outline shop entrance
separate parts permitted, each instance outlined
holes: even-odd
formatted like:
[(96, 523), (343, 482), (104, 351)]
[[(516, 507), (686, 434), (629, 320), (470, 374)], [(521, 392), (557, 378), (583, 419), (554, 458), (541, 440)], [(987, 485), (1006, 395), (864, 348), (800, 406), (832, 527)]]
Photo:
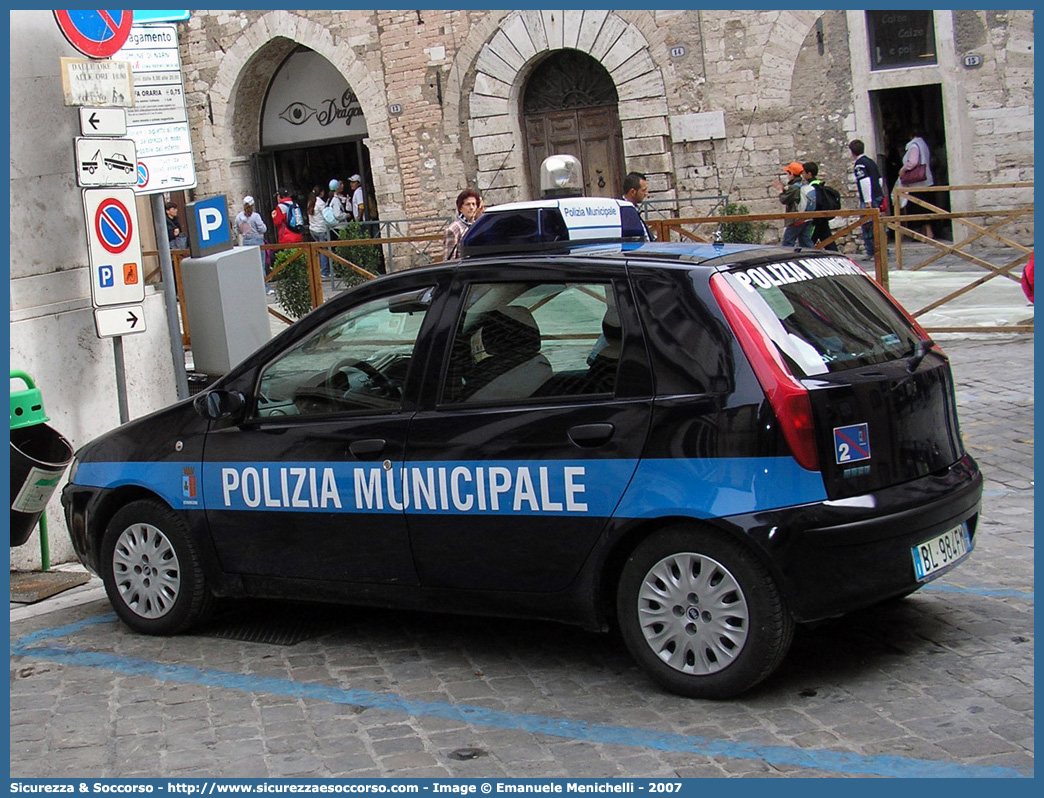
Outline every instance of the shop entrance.
[[(931, 168), (935, 185), (949, 185), (947, 154), (946, 123), (944, 116), (941, 85), (935, 84), (871, 91), (872, 108), (880, 130), (883, 152), (878, 153), (878, 164), (890, 192), (897, 180), (906, 143), (915, 135), (922, 135), (931, 149)], [(925, 200), (946, 210), (950, 210), (949, 192), (939, 191), (923, 195)], [(952, 224), (947, 220), (933, 223), (933, 231), (936, 237), (950, 239)]]
[[(371, 176), (369, 150), (366, 144), (368, 133), (362, 109), (354, 92), (336, 67), (320, 54), (306, 47), (299, 47), (290, 53), (274, 73), (262, 105), (260, 125), (260, 150), (251, 156), (253, 189), (259, 210), (266, 222), (274, 205), (276, 189), (285, 187), (304, 208), (313, 187), (325, 188), (333, 177), (346, 183), (350, 175), (359, 174), (362, 178), (369, 220), (379, 219)], [(269, 224), (269, 240), (275, 241), (274, 232)]]

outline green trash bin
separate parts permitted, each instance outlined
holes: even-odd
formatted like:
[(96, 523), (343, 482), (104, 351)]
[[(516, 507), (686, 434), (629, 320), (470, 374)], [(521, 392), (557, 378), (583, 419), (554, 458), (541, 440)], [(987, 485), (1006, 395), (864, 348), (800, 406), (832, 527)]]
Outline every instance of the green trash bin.
[(27, 373), (11, 369), (11, 380), (20, 379), (28, 386), (24, 391), (12, 391), (10, 395), (11, 509), (11, 548), (20, 546), (28, 541), (74, 454), (72, 446), (64, 437), (46, 423), (50, 419), (45, 415), (41, 394)]

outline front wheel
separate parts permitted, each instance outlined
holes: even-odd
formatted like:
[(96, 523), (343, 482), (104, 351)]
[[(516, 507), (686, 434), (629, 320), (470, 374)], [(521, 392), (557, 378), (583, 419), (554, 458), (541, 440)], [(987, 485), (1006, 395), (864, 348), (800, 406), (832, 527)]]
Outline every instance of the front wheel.
[(632, 656), (649, 676), (669, 690), (688, 697), (720, 699), (732, 697), (756, 685), (776, 669), (786, 655), (793, 637), (794, 621), (786, 609), (777, 586), (768, 569), (738, 543), (708, 530), (676, 525), (658, 532), (638, 545), (624, 565), (617, 590), (617, 616), (621, 634)]
[(183, 631), (204, 617), (209, 609), (211, 600), (197, 549), (180, 517), (168, 507), (156, 501), (146, 499), (133, 502), (122, 508), (111, 519), (103, 539), (100, 562), (106, 593), (118, 616), (135, 631), (154, 635), (171, 635)]

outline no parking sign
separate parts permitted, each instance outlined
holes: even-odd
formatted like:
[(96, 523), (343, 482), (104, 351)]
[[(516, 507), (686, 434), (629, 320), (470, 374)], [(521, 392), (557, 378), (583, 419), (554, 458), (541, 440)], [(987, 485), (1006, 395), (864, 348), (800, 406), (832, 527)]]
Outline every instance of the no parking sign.
[(94, 58), (109, 58), (122, 48), (127, 41), (133, 21), (133, 12), (129, 10), (55, 10), (54, 16), (61, 31), (70, 44), (82, 53)]
[(118, 189), (84, 189), (83, 196), (91, 277), (92, 301), (95, 307), (141, 303), (144, 299), (144, 277), (142, 271), (142, 253), (140, 244), (134, 190), (129, 188)]

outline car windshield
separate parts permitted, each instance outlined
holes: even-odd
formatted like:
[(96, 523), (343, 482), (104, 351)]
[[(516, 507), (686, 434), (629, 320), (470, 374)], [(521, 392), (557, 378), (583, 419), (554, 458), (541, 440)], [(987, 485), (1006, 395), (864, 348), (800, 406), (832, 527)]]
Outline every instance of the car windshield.
[(781, 352), (795, 376), (806, 377), (841, 371), (893, 360), (914, 354), (919, 340), (917, 332), (899, 309), (855, 263), (842, 257), (796, 259), (792, 261), (755, 266), (729, 272), (727, 278), (743, 301)]

